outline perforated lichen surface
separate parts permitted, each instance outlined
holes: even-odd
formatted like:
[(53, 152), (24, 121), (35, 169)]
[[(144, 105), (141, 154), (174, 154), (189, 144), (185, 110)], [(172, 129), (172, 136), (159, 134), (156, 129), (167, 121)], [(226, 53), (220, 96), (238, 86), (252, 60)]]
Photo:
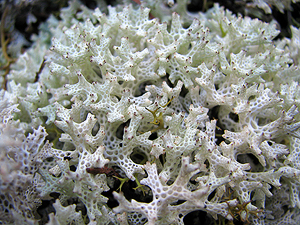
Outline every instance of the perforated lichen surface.
[(212, 220), (223, 222), (238, 221), (254, 224), (295, 224), (299, 219), (300, 200), (299, 195), (300, 170), (299, 159), (299, 93), (298, 89), (299, 73), (298, 65), (299, 31), (293, 27), (294, 38), (274, 41), (279, 32), (275, 23), (266, 23), (246, 17), (237, 16), (217, 5), (205, 13), (194, 15), (179, 7), (182, 2), (166, 8), (166, 3), (158, 1), (152, 4), (146, 1), (139, 5), (119, 5), (115, 7), (107, 6), (108, 13), (104, 14), (100, 9), (91, 10), (73, 0), (61, 13), (60, 20), (52, 16), (44, 25), (48, 30), (34, 37), (34, 45), (17, 59), (7, 76), (7, 90), (1, 90), (0, 160), (1, 186), (0, 206), (4, 223), (27, 224), (38, 224), (40, 205), (48, 200), (52, 208), (48, 215), (48, 224), (184, 224), (184, 217), (190, 213), (201, 210)]

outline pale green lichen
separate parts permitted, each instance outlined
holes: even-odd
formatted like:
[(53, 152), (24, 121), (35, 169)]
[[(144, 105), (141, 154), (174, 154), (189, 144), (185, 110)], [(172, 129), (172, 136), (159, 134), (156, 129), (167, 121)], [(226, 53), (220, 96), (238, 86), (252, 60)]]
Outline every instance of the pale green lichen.
[[(293, 39), (273, 40), (279, 32), (273, 23), (266, 23), (246, 17), (237, 16), (217, 5), (205, 13), (191, 14), (184, 8), (186, 1), (175, 3), (169, 0), (170, 8), (165, 1), (142, 2), (143, 7), (130, 5), (108, 6), (107, 16), (98, 9), (91, 10), (75, 1), (61, 11), (61, 21), (51, 16), (41, 29), (48, 28), (34, 37), (34, 44), (13, 63), (7, 78), (7, 90), (1, 90), (0, 162), (1, 216), (4, 223), (38, 224), (37, 208), (43, 200), (48, 200), (58, 193), (59, 197), (53, 205), (57, 212), (49, 214), (49, 224), (135, 224), (148, 222), (148, 224), (183, 224), (184, 215), (197, 210), (205, 211), (214, 218), (238, 219), (256, 224), (297, 223), (299, 219), (300, 198), (299, 137), (299, 84), (298, 29), (293, 27)], [(112, 193), (120, 206), (110, 208), (105, 192), (118, 189), (113, 186), (119, 182), (116, 173), (120, 175), (120, 180), (132, 180), (142, 189), (122, 183), (122, 191), (139, 195), (140, 199), (127, 200), (123, 193)], [(157, 18), (149, 20), (149, 13)], [(77, 206), (82, 212), (76, 211)]]

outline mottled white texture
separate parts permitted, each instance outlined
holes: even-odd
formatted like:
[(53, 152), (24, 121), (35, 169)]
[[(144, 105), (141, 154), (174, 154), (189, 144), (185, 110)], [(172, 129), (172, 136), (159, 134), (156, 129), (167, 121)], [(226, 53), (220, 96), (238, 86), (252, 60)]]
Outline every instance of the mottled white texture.
[[(49, 224), (82, 224), (87, 221), (91, 224), (134, 224), (138, 222), (152, 224), (183, 224), (184, 215), (197, 210), (205, 211), (215, 219), (219, 216), (231, 220), (235, 217), (256, 224), (295, 223), (299, 218), (300, 199), (299, 194), (300, 178), (299, 87), (299, 29), (292, 27), (293, 39), (273, 41), (279, 32), (273, 23), (268, 24), (248, 17), (237, 16), (216, 5), (205, 13), (193, 14), (187, 12), (186, 1), (157, 1), (143, 1), (142, 7), (130, 5), (107, 6), (108, 14), (103, 14), (100, 9), (91, 10), (75, 1), (61, 11), (61, 21), (52, 17), (40, 28), (48, 30), (34, 37), (35, 44), (18, 58), (8, 76), (7, 90), (0, 91), (0, 163), (1, 216), (8, 222), (17, 222), (37, 223), (36, 211), (42, 200), (53, 199), (53, 193), (59, 193), (59, 198), (53, 205), (57, 213), (49, 214)], [(116, 175), (136, 182), (138, 189), (134, 190), (129, 184), (123, 193), (113, 187), (119, 180)], [(129, 193), (141, 196), (145, 193), (153, 201), (146, 203), (139, 199), (128, 201), (124, 195)], [(113, 196), (120, 204), (113, 209), (108, 207), (108, 199), (104, 193), (113, 190)], [(70, 204), (70, 200), (76, 200), (77, 206), (85, 207), (88, 220)], [(149, 20), (149, 13), (157, 18)]]

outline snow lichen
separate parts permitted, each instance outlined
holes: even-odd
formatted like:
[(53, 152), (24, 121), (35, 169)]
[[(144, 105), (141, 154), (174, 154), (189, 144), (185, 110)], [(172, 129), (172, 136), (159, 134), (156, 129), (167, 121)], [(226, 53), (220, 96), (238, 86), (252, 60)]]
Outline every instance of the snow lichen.
[[(235, 15), (216, 4), (205, 13), (193, 14), (186, 11), (186, 1), (143, 1), (141, 6), (128, 4), (107, 7), (107, 14), (102, 13), (103, 9), (90, 9), (76, 1), (72, 1), (61, 12), (60, 21), (52, 15), (41, 27), (40, 33), (33, 38), (34, 44), (14, 61), (5, 77), (7, 88), (0, 91), (0, 191), (1, 217), (4, 223), (27, 224), (38, 224), (41, 202), (47, 202), (54, 207), (42, 224), (183, 224), (185, 216), (194, 211), (204, 211), (213, 220), (239, 220), (259, 224), (296, 223), (299, 219), (300, 156), (299, 75), (299, 29), (292, 27), (293, 38), (274, 41), (279, 32), (274, 23), (265, 23), (259, 20)], [(112, 205), (112, 199), (117, 200), (118, 204)]]

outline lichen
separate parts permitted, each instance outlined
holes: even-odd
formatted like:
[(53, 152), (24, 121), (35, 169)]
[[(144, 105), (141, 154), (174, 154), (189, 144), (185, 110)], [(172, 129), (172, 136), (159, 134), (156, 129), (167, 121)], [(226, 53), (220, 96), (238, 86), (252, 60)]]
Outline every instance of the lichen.
[[(205, 13), (191, 14), (186, 9), (186, 1), (170, 2), (168, 8), (166, 1), (145, 1), (140, 5), (120, 5), (107, 7), (108, 13), (104, 14), (99, 8), (90, 9), (73, 0), (67, 8), (62, 9), (60, 19), (51, 16), (41, 28), (40, 33), (34, 37), (34, 44), (10, 64), (10, 71), (5, 75), (7, 90), (0, 91), (0, 162), (0, 206), (4, 223), (37, 224), (39, 220), (38, 207), (47, 202), (54, 207), (53, 212), (47, 212), (49, 224), (167, 224), (184, 224), (185, 215), (201, 209), (213, 220), (230, 221), (240, 220), (254, 224), (295, 224), (299, 219), (300, 198), (299, 193), (300, 182), (299, 85), (299, 29), (292, 27), (292, 39), (274, 40), (279, 32), (273, 22), (269, 23), (247, 17), (237, 16), (216, 4)], [(113, 198), (119, 205), (110, 205)]]

